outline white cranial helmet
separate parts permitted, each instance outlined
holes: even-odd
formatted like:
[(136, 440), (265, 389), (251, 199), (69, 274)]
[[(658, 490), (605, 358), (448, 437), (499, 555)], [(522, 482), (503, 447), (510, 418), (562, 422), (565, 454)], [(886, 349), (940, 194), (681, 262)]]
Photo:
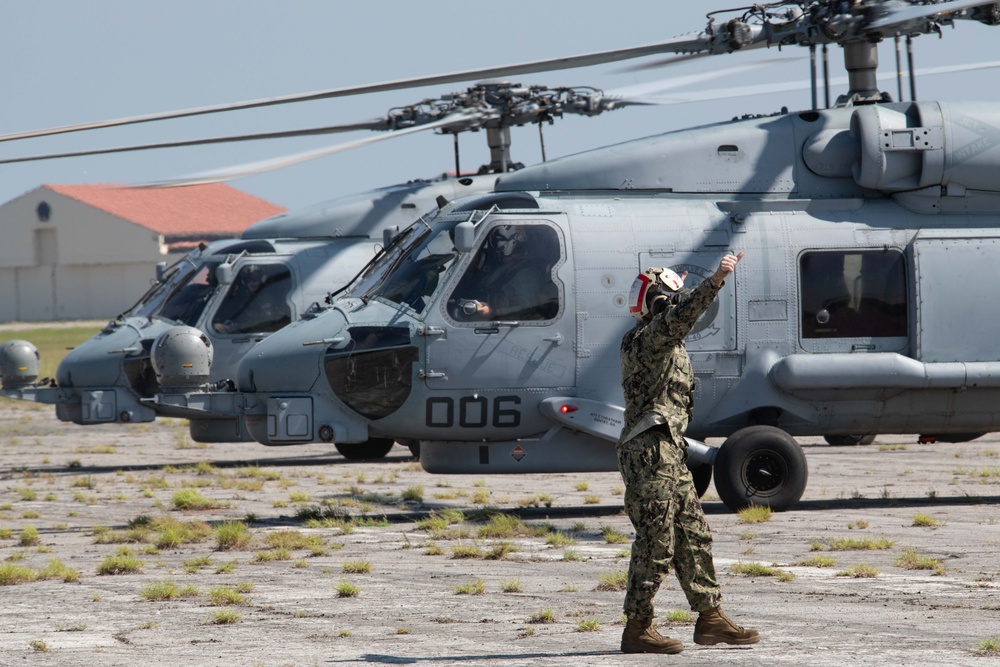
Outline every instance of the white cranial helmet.
[(641, 321), (650, 314), (650, 295), (655, 292), (677, 292), (683, 288), (683, 279), (671, 269), (663, 267), (659, 268), (651, 267), (639, 274), (633, 282), (629, 296), (629, 313)]

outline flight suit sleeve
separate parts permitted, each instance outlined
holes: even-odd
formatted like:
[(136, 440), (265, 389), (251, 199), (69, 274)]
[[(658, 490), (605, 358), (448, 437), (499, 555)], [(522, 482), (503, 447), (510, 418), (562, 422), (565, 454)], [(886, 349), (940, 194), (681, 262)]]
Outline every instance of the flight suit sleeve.
[(678, 304), (653, 317), (645, 333), (661, 341), (661, 344), (676, 344), (682, 341), (688, 335), (698, 319), (716, 298), (721, 286), (717, 287), (711, 279), (705, 279), (688, 294), (680, 296)]

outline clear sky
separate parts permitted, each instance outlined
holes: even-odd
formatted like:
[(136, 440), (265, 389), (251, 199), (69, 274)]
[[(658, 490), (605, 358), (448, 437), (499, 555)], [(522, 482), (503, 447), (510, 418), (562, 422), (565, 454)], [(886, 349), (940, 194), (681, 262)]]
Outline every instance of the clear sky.
[[(0, 134), (163, 111), (233, 102), (647, 44), (705, 27), (706, 10), (728, 8), (738, 3), (677, 0), (507, 0), (503, 2), (310, 0), (87, 0), (11, 0), (0, 7)], [(307, 103), (0, 144), (0, 157), (237, 133), (282, 130), (363, 120), (383, 114), (390, 108), (465, 88), (465, 83)], [(291, 208), (454, 169), (452, 140), (429, 132), (399, 138), (273, 172), (231, 181), (233, 186)], [(362, 138), (370, 132), (301, 138), (0, 166), (0, 204), (43, 184), (138, 182), (171, 178)], [(661, 107), (622, 109), (600, 117), (563, 119), (544, 131), (549, 158), (744, 114), (809, 107), (809, 91), (803, 90)], [(742, 88), (808, 78), (807, 49), (794, 48), (714, 57), (663, 69), (622, 74), (620, 64), (517, 77), (512, 80), (554, 86), (590, 85), (612, 90), (670, 77), (729, 68), (757, 59), (798, 58), (678, 90)], [(965, 21), (944, 30), (944, 39), (923, 35), (914, 41), (918, 68), (1000, 60), (1000, 29)], [(923, 99), (1000, 101), (1000, 69), (919, 79), (918, 96)], [(513, 129), (513, 158), (529, 164), (540, 159), (536, 127)], [(472, 169), (489, 160), (484, 133), (462, 135), (462, 169)], [(895, 58), (891, 42), (882, 47), (882, 73), (894, 72)], [(830, 50), (834, 75), (843, 74), (839, 47)], [(895, 95), (894, 80), (885, 85)]]

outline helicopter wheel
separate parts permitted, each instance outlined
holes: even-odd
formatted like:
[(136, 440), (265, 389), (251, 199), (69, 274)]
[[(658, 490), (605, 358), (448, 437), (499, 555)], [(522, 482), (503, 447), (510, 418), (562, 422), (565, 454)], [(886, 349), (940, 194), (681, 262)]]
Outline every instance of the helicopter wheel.
[(823, 437), (827, 443), (832, 446), (844, 446), (867, 445), (873, 443), (876, 435), (828, 435)]
[(759, 425), (742, 429), (731, 435), (720, 448), (715, 463), (715, 485), (720, 498), (734, 512), (752, 505), (766, 506), (775, 511), (782, 511), (790, 508), (800, 499), (806, 487), (808, 472), (806, 459), (797, 442), (787, 433), (773, 426)]
[(375, 459), (385, 457), (393, 447), (395, 443), (392, 439), (384, 438), (371, 438), (366, 441), (355, 443), (343, 443), (335, 444), (337, 451), (347, 459), (352, 460)]
[(712, 465), (708, 464), (702, 464), (690, 469), (696, 491), (699, 498), (703, 497), (707, 490), (711, 482), (713, 469)]

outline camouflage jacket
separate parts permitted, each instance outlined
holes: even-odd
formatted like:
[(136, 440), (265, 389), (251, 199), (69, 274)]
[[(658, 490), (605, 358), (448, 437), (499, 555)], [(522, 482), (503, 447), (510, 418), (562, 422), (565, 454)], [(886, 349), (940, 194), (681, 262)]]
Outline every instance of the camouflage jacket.
[(654, 316), (648, 323), (640, 322), (623, 337), (621, 348), (622, 383), (625, 399), (625, 423), (621, 437), (623, 442), (645, 415), (653, 413), (664, 418), (658, 423), (667, 423), (676, 438), (682, 438), (692, 416), (694, 399), (694, 375), (683, 341), (698, 319), (714, 300), (719, 290), (710, 279), (705, 279), (677, 305)]

